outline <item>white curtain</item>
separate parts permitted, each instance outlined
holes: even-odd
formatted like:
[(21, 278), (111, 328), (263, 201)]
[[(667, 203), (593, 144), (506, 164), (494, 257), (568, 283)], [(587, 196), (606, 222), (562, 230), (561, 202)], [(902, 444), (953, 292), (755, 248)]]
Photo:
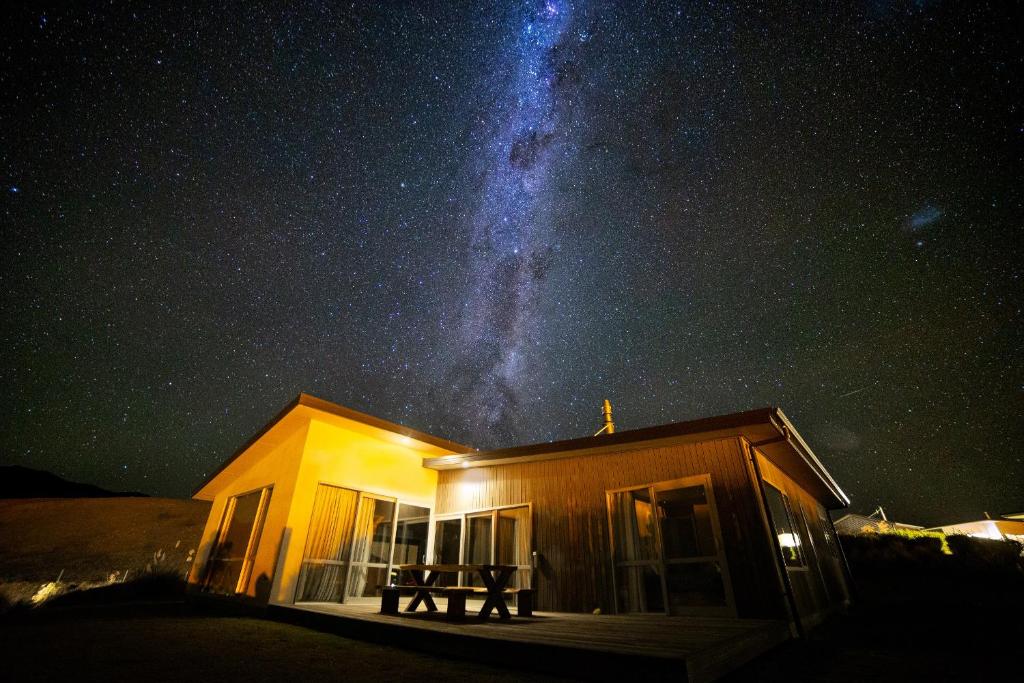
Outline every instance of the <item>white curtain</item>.
[(375, 518), (376, 499), (363, 497), (360, 504), (353, 528), (352, 551), (352, 559), (353, 567), (349, 577), (347, 596), (362, 596), (365, 589), (367, 578), (367, 568), (365, 563), (369, 561), (372, 541), (377, 520)]
[(317, 487), (299, 582), (298, 601), (340, 601), (343, 596), (341, 591), (352, 542), (353, 522), (358, 494), (351, 490), (322, 484)]
[(612, 494), (613, 555), (616, 563), (616, 578), (621, 610), (627, 611), (644, 611), (644, 589), (643, 576), (646, 565), (621, 566), (617, 563), (651, 559), (655, 559), (653, 510), (650, 501), (638, 499), (636, 490)]

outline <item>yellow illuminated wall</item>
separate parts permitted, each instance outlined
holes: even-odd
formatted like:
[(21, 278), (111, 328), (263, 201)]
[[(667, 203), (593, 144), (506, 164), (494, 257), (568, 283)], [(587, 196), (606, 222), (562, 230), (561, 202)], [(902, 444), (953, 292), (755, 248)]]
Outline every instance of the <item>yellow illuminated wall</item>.
[(278, 426), (279, 431), (273, 436), (281, 440), (279, 444), (256, 457), (245, 457), (263, 445), (258, 442), (234, 462), (200, 493), (216, 486), (211, 510), (189, 580), (193, 583), (199, 583), (218, 531), (227, 502), (232, 497), (269, 486), (273, 488), (264, 526), (256, 554), (246, 594), (254, 597), (257, 583), (263, 576), (265, 581), (274, 575), (274, 568), (288, 517), (290, 504), (305, 442), (308, 420), (293, 420)]
[(438, 473), (422, 466), (424, 453), (412, 447), (420, 444), (402, 436), (390, 434), (375, 436), (345, 428), (344, 422), (313, 419), (309, 424), (303, 457), (300, 465), (286, 533), (289, 537), (288, 549), (274, 585), (271, 601), (290, 604), (293, 600), (317, 485), (324, 483), (387, 496), (433, 509)]
[(268, 595), (258, 596), (273, 603), (292, 604), (317, 485), (324, 483), (387, 496), (434, 509), (438, 472), (422, 466), (423, 458), (452, 452), (410, 438), (299, 405), (198, 492), (197, 498), (214, 500), (190, 581), (198, 584), (218, 531), (226, 504), (230, 497), (272, 485), (273, 493), (246, 594), (255, 597), (257, 585), (265, 586), (272, 576)]

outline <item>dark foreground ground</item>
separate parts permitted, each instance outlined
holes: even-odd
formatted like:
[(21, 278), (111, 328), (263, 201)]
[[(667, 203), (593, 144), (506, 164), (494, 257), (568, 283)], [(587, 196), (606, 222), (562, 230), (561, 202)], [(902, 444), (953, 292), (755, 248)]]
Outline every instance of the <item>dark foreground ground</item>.
[[(190, 680), (287, 681), (386, 681), (390, 680), (471, 681), (555, 680), (522, 668), (523, 662), (494, 667), (367, 643), (253, 617), (227, 616), (197, 611), (183, 603), (59, 607), (17, 611), (0, 618), (0, 679), (12, 681), (186, 681)], [(807, 640), (789, 643), (730, 674), (727, 681), (940, 681), (1015, 680), (1020, 672), (1019, 654), (1024, 635), (1019, 604), (998, 608), (962, 604), (954, 607), (911, 601), (899, 606), (860, 608), (813, 631)], [(580, 671), (581, 678), (610, 678), (608, 671)], [(644, 680), (643, 671), (621, 672), (624, 680)]]
[(732, 683), (744, 681), (820, 681), (824, 682), (935, 681), (999, 681), (1020, 680), (1021, 670), (1020, 654), (1024, 638), (1021, 604), (1014, 609), (967, 606), (952, 607), (925, 602), (913, 601), (897, 606), (852, 609), (850, 614), (833, 619), (813, 631), (802, 641), (791, 641), (734, 672), (723, 680)]
[[(552, 680), (524, 669), (532, 662), (507, 662), (489, 666), (352, 640), (299, 627), (248, 617), (232, 617), (196, 609), (182, 599), (180, 577), (206, 516), (205, 504), (155, 499), (112, 499), (75, 501), (0, 501), (0, 681), (139, 681), (146, 682), (227, 681), (303, 683), (318, 681), (529, 681)], [(830, 620), (800, 641), (790, 642), (731, 673), (728, 682), (767, 681), (1013, 681), (1024, 677), (1024, 571), (1019, 551), (999, 544), (959, 541), (948, 556), (930, 539), (844, 538), (858, 586), (857, 603), (849, 614)], [(106, 577), (116, 570), (136, 578), (134, 582), (74, 593), (37, 608), (8, 604), (29, 599), (42, 583), (61, 577), (72, 585)], [(580, 671), (580, 678), (644, 680), (644, 672)], [(162, 574), (146, 575), (146, 568), (159, 550)]]
[(0, 623), (0, 647), (3, 664), (0, 679), (11, 681), (132, 681), (149, 682), (226, 681), (308, 683), (316, 681), (505, 681), (554, 679), (454, 660), (444, 659), (348, 639), (262, 619), (189, 614), (181, 610), (150, 607), (146, 609), (110, 609), (108, 614), (84, 613), (9, 618)]

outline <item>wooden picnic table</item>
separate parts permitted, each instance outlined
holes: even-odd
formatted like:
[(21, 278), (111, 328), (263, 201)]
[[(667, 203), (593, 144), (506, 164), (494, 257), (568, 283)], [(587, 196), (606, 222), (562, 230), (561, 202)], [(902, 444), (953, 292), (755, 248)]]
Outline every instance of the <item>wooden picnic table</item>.
[[(516, 565), (500, 565), (478, 564), (463, 565), (455, 564), (408, 564), (398, 566), (402, 570), (409, 571), (415, 582), (415, 595), (404, 610), (413, 613), (422, 601), (427, 611), (437, 611), (437, 607), (432, 598), (431, 592), (442, 592), (434, 585), (442, 573), (477, 572), (483, 582), (487, 597), (479, 613), (480, 618), (487, 618), (495, 609), (502, 619), (510, 619), (511, 615), (504, 601), (504, 592), (509, 581), (517, 569)], [(455, 590), (474, 590), (465, 588)]]

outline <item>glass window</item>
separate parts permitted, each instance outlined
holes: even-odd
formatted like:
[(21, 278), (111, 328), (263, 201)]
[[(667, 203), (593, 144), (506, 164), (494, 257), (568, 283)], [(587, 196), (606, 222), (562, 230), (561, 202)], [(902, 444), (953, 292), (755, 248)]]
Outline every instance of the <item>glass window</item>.
[(436, 524), (434, 560), (440, 564), (459, 564), (461, 540), (461, 519), (450, 519), (448, 520), (439, 520)]
[(353, 546), (348, 593), (352, 597), (373, 597), (379, 595), (387, 581), (396, 503), (392, 500), (379, 498), (363, 494), (360, 499), (353, 537)]
[(652, 564), (627, 565), (617, 566), (616, 583), (618, 594), (618, 603), (620, 611), (627, 612), (665, 612), (660, 572), (661, 568), (659, 564)]
[[(460, 563), (461, 538), (462, 534), (462, 520), (458, 519), (438, 520), (435, 525), (434, 554), (434, 563), (455, 565)], [(438, 585), (445, 586), (457, 585), (458, 581), (458, 575), (444, 572), (438, 579)]]
[(467, 517), (467, 538), (465, 560), (467, 564), (489, 564), (491, 560), (492, 517), (490, 513)]
[(396, 532), (393, 564), (397, 565), (406, 564), (425, 563), (427, 555), (427, 542), (429, 527), (429, 508), (404, 504), (400, 504)]
[(316, 491), (295, 601), (338, 602), (351, 598), (379, 596), (383, 587), (395, 581), (411, 584), (411, 577), (399, 577), (395, 565), (423, 562), (426, 554), (430, 509), (423, 507), (399, 503), (393, 499), (320, 483)]
[[(429, 528), (429, 508), (405, 504), (400, 504), (399, 509), (392, 563), (394, 567), (405, 564), (422, 564), (426, 562), (428, 549), (427, 545)], [(397, 577), (396, 581), (397, 585), (412, 585), (415, 581), (406, 573), (394, 568), (393, 575)]]
[(661, 491), (657, 493), (658, 509), (666, 559), (689, 558), (714, 556), (717, 551), (710, 510), (704, 486), (692, 486)]
[(616, 561), (632, 561), (656, 559), (658, 555), (655, 533), (653, 508), (650, 491), (646, 488), (612, 494), (612, 520), (615, 543), (614, 552)]
[(694, 563), (669, 563), (666, 568), (667, 593), (670, 603), (670, 610), (698, 606), (718, 606), (726, 604), (726, 598), (720, 563), (716, 562), (698, 562)]
[[(531, 586), (532, 560), (531, 518), (529, 506), (517, 506), (470, 513), (461, 518), (435, 521), (435, 528), (433, 562), (439, 564), (490, 565), (494, 564), (515, 565), (517, 569), (508, 582), (509, 587), (527, 588)], [(463, 572), (462, 586), (483, 586), (478, 572)], [(438, 579), (439, 585), (455, 585), (460, 578), (455, 573), (444, 573)], [(462, 537), (464, 519), (465, 538)]]
[(615, 569), (617, 608), (622, 612), (702, 613), (729, 608), (723, 555), (717, 540), (718, 529), (708, 475), (703, 475), (679, 480), (658, 483), (632, 490), (610, 492), (608, 497), (612, 537), (612, 553)]
[(268, 488), (228, 499), (216, 547), (208, 564), (205, 591), (233, 594), (245, 592), (252, 564), (262, 531), (263, 522), (272, 490)]
[(495, 564), (516, 565), (518, 569), (509, 582), (509, 587), (530, 588), (531, 551), (530, 507), (502, 508), (497, 511), (497, 534), (495, 548)]
[(765, 491), (768, 502), (769, 509), (785, 564), (791, 567), (800, 567), (805, 565), (801, 537), (787, 496), (773, 486), (765, 482)]
[[(467, 533), (465, 554), (464, 555), (465, 564), (475, 564), (479, 565), (492, 563), (492, 546), (491, 548), (493, 525), (492, 513), (488, 512), (483, 514), (467, 516), (466, 525)], [(477, 572), (467, 572), (465, 585), (483, 586), (482, 580)]]
[(358, 495), (356, 491), (334, 486), (319, 484), (316, 491), (295, 601), (336, 602), (341, 601), (348, 562), (350, 557)]
[(818, 512), (819, 523), (828, 548), (834, 557), (840, 557), (839, 549), (837, 546), (838, 541), (832, 532), (832, 525), (827, 516), (828, 513), (819, 507)]

